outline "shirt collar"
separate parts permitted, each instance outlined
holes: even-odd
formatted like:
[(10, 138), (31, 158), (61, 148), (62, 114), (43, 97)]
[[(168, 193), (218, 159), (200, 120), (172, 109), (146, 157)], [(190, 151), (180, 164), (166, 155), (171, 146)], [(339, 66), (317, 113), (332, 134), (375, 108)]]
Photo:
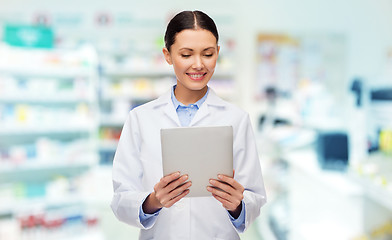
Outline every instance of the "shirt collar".
[[(208, 105), (218, 107), (223, 107), (227, 106), (228, 103), (216, 95), (216, 94), (213, 89), (209, 87), (208, 90), (208, 94), (203, 105)], [(171, 88), (162, 95), (151, 103), (151, 107), (156, 108), (165, 105), (169, 105), (170, 107), (174, 106), (173, 101), (171, 97), (172, 88)]]
[[(190, 104), (187, 106), (177, 100), (175, 96), (174, 91), (176, 87), (176, 85), (174, 85), (171, 91), (171, 97), (173, 104), (176, 110), (177, 109), (181, 106), (182, 107), (188, 107), (192, 104)], [(208, 86), (206, 94), (200, 99), (195, 103), (191, 105), (197, 106), (196, 107), (199, 109), (200, 107), (205, 101), (208, 95), (209, 91), (209, 87)]]

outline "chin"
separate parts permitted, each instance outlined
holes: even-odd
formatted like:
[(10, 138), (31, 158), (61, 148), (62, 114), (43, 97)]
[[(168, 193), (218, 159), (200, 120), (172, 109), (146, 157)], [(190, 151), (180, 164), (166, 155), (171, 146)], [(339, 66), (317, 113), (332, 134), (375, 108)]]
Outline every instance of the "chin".
[(192, 84), (188, 85), (188, 88), (192, 90), (197, 91), (204, 89), (207, 85), (208, 82), (204, 83), (200, 83)]

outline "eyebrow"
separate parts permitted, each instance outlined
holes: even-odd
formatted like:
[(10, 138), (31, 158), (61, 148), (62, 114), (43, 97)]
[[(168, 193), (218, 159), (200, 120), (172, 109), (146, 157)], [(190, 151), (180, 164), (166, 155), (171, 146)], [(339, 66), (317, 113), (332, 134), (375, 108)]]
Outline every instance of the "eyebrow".
[[(193, 49), (185, 47), (185, 48), (178, 49), (181, 50), (186, 50), (193, 51)], [(204, 51), (212, 49), (215, 49), (215, 47), (209, 47), (204, 49), (202, 50)]]

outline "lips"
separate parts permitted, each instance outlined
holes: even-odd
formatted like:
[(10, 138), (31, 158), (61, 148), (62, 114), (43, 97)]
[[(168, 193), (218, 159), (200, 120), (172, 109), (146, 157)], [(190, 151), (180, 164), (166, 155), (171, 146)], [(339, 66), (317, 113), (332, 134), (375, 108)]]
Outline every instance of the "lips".
[(207, 73), (185, 73), (193, 80), (199, 81), (202, 80)]

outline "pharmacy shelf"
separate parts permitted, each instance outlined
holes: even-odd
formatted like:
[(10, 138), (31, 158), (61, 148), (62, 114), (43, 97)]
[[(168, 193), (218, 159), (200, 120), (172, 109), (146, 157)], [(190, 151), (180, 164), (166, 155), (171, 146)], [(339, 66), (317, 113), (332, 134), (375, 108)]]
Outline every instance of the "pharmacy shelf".
[(350, 171), (348, 173), (348, 177), (354, 182), (363, 188), (366, 196), (370, 199), (392, 212), (392, 180), (391, 176), (392, 166), (392, 156), (389, 154), (381, 152), (373, 152), (367, 156), (365, 160), (352, 163), (350, 167)]
[(306, 148), (298, 150), (289, 152), (283, 155), (283, 159), (286, 159), (289, 163), (292, 169), (298, 169), (309, 177), (309, 178), (319, 182), (324, 187), (328, 189), (333, 189), (333, 190), (342, 194), (342, 196), (362, 196), (363, 192), (362, 188), (356, 183), (349, 179), (347, 174), (343, 172), (335, 171), (328, 171), (321, 169), (318, 163), (317, 159), (317, 155), (316, 151), (312, 148)]
[(108, 95), (101, 97), (102, 101), (108, 101), (121, 100), (132, 101), (136, 101), (141, 102), (141, 101), (145, 102), (150, 101), (160, 96), (157, 95), (148, 93), (144, 94), (139, 93), (139, 94), (120, 95)]
[(117, 77), (115, 78), (122, 77), (136, 77), (155, 78), (171, 76), (174, 77), (174, 75), (173, 70), (169, 69), (158, 69), (152, 70), (154, 69), (138, 70), (132, 70), (120, 68), (112, 68), (110, 69), (106, 69), (104, 72), (105, 75), (111, 77)]
[(48, 80), (53, 78), (64, 79), (70, 78), (73, 79), (76, 77), (90, 77), (94, 72), (91, 71), (91, 68), (81, 69), (80, 67), (68, 68), (65, 71), (63, 66), (56, 67), (52, 68), (37, 68), (33, 66), (24, 66), (22, 70), (20, 67), (10, 66), (0, 66), (0, 74), (4, 74), (9, 75), (20, 77), (26, 77), (30, 78), (33, 77), (37, 77), (48, 78)]
[(115, 151), (117, 147), (118, 143), (118, 141), (114, 140), (102, 140), (101, 142), (100, 140), (99, 147), (100, 145), (100, 150), (105, 151)]
[[(9, 182), (40, 182), (50, 180), (60, 176), (67, 177), (73, 177), (81, 174), (86, 171), (90, 168), (90, 164), (73, 163), (63, 164), (46, 164), (38, 163), (34, 165), (30, 164), (30, 166), (23, 165), (19, 166), (12, 166), (4, 167), (0, 168), (0, 182), (4, 183)], [(29, 162), (35, 162), (34, 160)]]
[(67, 126), (63, 125), (51, 126), (41, 125), (35, 124), (34, 126), (30, 126), (22, 125), (19, 126), (15, 125), (9, 126), (5, 125), (0, 128), (0, 136), (10, 136), (31, 135), (59, 135), (68, 134), (89, 133), (95, 131), (95, 127), (91, 125), (83, 125)]
[(124, 125), (125, 119), (126, 118), (116, 118), (115, 116), (111, 117), (106, 117), (102, 116), (101, 115), (100, 126), (110, 126), (117, 127), (115, 126), (122, 127)]
[(69, 206), (80, 205), (85, 203), (85, 199), (77, 194), (69, 194), (65, 196), (47, 197), (43, 197), (27, 198), (23, 199), (19, 198), (1, 199), (0, 203), (0, 216), (10, 215), (37, 210), (39, 210)]
[(54, 103), (58, 104), (63, 103), (73, 104), (87, 102), (91, 102), (94, 100), (89, 97), (83, 97), (72, 95), (62, 95), (52, 96), (34, 95), (30, 95), (23, 93), (16, 93), (12, 95), (6, 95), (0, 96), (0, 103), (48, 103), (52, 104)]
[(76, 236), (60, 238), (57, 240), (107, 240), (102, 232), (97, 230), (96, 232), (92, 232), (86, 233), (78, 234), (78, 236)]
[(392, 196), (392, 183), (389, 184), (389, 186), (384, 186), (381, 184), (369, 178), (360, 176), (353, 173), (349, 175), (350, 179), (355, 182), (363, 188), (366, 196), (373, 200), (375, 202), (383, 206), (392, 212), (392, 200), (391, 202)]

